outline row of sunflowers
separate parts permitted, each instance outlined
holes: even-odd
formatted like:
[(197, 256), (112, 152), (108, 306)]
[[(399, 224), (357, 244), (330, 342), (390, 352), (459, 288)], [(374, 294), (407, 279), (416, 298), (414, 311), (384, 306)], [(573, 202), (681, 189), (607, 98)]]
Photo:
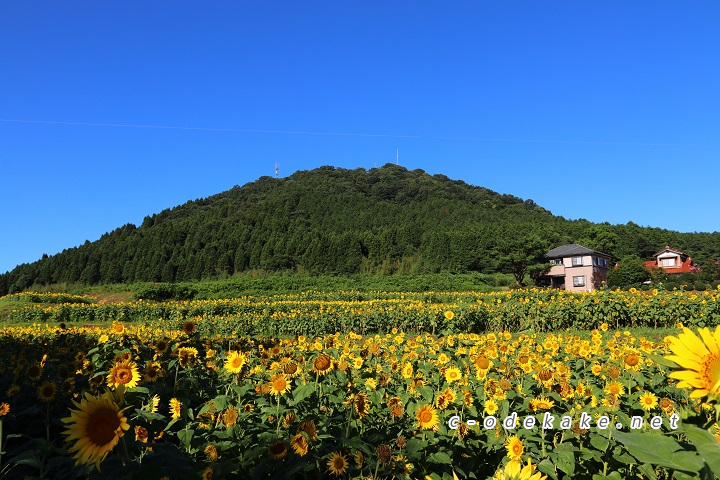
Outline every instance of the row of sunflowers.
[[(148, 324), (156, 328), (167, 328), (192, 319), (203, 336), (213, 334), (255, 336), (288, 335), (320, 336), (334, 333), (351, 331), (361, 334), (372, 334), (394, 328), (404, 331), (443, 333), (532, 330), (542, 332), (565, 330), (570, 327), (592, 329), (605, 322), (616, 329), (639, 327), (666, 327), (680, 323), (703, 326), (720, 325), (720, 291), (691, 292), (679, 291), (629, 291), (611, 290), (577, 293), (548, 289), (528, 289), (506, 292), (434, 292), (412, 293), (382, 292), (308, 292), (301, 294), (210, 300), (157, 302), (140, 301), (112, 303), (90, 303), (87, 297), (79, 297), (73, 302), (54, 303), (39, 294), (30, 297), (38, 300), (13, 308), (6, 319), (13, 323), (72, 323), (91, 324), (117, 321)], [(447, 311), (453, 312), (454, 316), (444, 316)]]
[[(683, 478), (715, 471), (719, 436), (713, 398), (720, 384), (720, 331), (700, 330), (700, 338), (689, 330), (660, 342), (611, 328), (606, 322), (583, 337), (567, 333), (463, 333), (452, 335), (410, 334), (394, 329), (383, 334), (361, 335), (354, 333), (276, 338), (204, 333), (189, 319), (175, 330), (119, 321), (107, 327), (62, 327), (41, 325), (0, 329), (0, 474), (13, 478), (32, 476), (39, 478), (385, 478), (438, 479)], [(449, 310), (441, 314), (449, 320), (462, 314)]]

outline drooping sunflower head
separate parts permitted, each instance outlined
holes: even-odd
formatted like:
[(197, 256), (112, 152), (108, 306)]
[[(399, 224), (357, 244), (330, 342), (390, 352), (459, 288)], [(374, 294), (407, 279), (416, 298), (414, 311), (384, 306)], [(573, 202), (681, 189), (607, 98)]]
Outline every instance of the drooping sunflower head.
[(180, 366), (184, 368), (193, 366), (196, 362), (198, 354), (197, 348), (192, 347), (180, 347), (177, 351)]
[(317, 431), (316, 426), (313, 420), (309, 420), (301, 422), (298, 426), (297, 433), (305, 432), (310, 440), (314, 441), (317, 440)]
[(123, 361), (114, 364), (107, 377), (107, 382), (110, 387), (119, 387), (121, 384), (127, 388), (132, 388), (136, 387), (141, 377), (138, 371), (137, 366), (134, 362)]
[(299, 374), (299, 368), (298, 364), (294, 361), (290, 361), (290, 362), (284, 364), (283, 367), (283, 373), (287, 375), (289, 378), (293, 378)]
[(235, 425), (239, 416), (238, 411), (235, 407), (231, 406), (227, 410), (222, 417), (224, 425), (228, 427)]
[(370, 408), (370, 403), (368, 395), (360, 391), (355, 397), (353, 402), (355, 410), (358, 415), (361, 419), (365, 417), (369, 412)]
[(301, 457), (307, 454), (309, 449), (309, 444), (305, 435), (301, 432), (293, 436), (291, 440), (291, 446), (294, 451)]
[(313, 371), (321, 375), (327, 374), (333, 367), (332, 358), (328, 355), (324, 353), (321, 353), (314, 359), (313, 364)]
[(180, 418), (181, 414), (182, 403), (176, 398), (172, 398), (169, 403), (169, 406), (172, 420), (173, 419), (178, 419)]
[(540, 397), (531, 400), (530, 405), (533, 412), (537, 412), (539, 410), (547, 410), (551, 409), (554, 405), (554, 401), (546, 397)]
[(269, 444), (268, 449), (271, 456), (275, 459), (281, 459), (286, 455), (288, 451), (287, 446), (283, 440), (277, 440)]
[(78, 410), (71, 410), (71, 416), (62, 419), (68, 428), (63, 432), (69, 442), (74, 441), (76, 443), (67, 450), (75, 453), (76, 464), (95, 464), (98, 469), (101, 463), (117, 444), (121, 436), (129, 429), (129, 425), (112, 392), (107, 392), (100, 396), (94, 396), (87, 392), (80, 403), (75, 402)]
[(161, 366), (154, 362), (150, 362), (145, 366), (144, 376), (145, 380), (149, 382), (154, 382), (163, 375), (163, 371)]

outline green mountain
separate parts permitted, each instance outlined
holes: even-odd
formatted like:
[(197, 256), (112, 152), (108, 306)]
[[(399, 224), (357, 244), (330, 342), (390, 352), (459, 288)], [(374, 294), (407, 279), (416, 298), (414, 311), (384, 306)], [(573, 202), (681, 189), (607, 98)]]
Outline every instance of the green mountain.
[(667, 244), (685, 251), (697, 261), (720, 257), (720, 233), (683, 233), (634, 225), (594, 224), (585, 220), (571, 221), (552, 214), (535, 203), (437, 175), (389, 164), (372, 170), (323, 167), (308, 171), (299, 171), (286, 178), (262, 177), (251, 183), (148, 216), (139, 227), (129, 224), (103, 235), (100, 239), (18, 267), (0, 276), (0, 295), (32, 286), (62, 282), (82, 282), (88, 284), (145, 281), (169, 282), (221, 277), (252, 269), (296, 271), (302, 273), (407, 273), (480, 271), (488, 274), (506, 268), (500, 257), (513, 246), (532, 241), (548, 249), (567, 243), (579, 243), (619, 258), (633, 253), (646, 258)]

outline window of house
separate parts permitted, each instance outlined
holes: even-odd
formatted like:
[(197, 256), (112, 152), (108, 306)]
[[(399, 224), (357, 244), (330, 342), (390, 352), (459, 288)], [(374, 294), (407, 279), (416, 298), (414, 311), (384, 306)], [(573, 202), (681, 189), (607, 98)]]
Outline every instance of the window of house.
[(674, 257), (672, 258), (666, 258), (662, 259), (662, 266), (665, 267), (675, 267), (676, 265), (675, 259)]
[(585, 286), (585, 276), (574, 276), (573, 279), (573, 286), (576, 287), (581, 287)]
[(580, 266), (583, 264), (582, 259), (582, 257), (572, 257), (572, 265), (575, 266)]

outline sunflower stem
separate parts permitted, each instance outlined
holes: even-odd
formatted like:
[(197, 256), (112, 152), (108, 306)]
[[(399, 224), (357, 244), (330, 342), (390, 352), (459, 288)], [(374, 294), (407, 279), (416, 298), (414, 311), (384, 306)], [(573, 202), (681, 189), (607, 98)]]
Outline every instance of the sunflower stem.
[(276, 434), (279, 435), (281, 419), (280, 416), (280, 395), (277, 395), (277, 405), (276, 412), (278, 419), (277, 425)]

